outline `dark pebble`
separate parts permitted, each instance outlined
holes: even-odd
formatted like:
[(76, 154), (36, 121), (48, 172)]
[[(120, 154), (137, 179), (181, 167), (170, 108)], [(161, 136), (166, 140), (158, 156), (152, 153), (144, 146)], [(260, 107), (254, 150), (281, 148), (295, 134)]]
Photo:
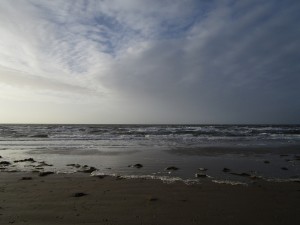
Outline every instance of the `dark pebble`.
[(48, 164), (44, 161), (41, 162), (40, 161), (38, 166), (54, 166), (52, 164)]
[(37, 162), (32, 158), (29, 158), (21, 160), (16, 160), (14, 161), (15, 163), (20, 162)]
[(285, 167), (281, 167), (282, 170), (287, 170), (289, 169)]
[(82, 197), (88, 195), (85, 193), (81, 192), (77, 192), (73, 194), (72, 193), (72, 197)]
[(247, 173), (236, 173), (233, 172), (229, 174), (240, 176), (251, 177), (251, 175)]
[(22, 177), (21, 180), (32, 180), (32, 177)]
[(79, 164), (67, 164), (67, 166), (71, 166), (76, 168), (80, 168), (82, 166)]
[(228, 168), (223, 168), (223, 172), (230, 172), (230, 169)]
[(202, 174), (196, 173), (195, 176), (197, 178), (206, 178), (209, 177), (205, 174)]
[(143, 166), (143, 165), (138, 163), (138, 164), (133, 165), (133, 167), (138, 168), (142, 168)]
[(39, 175), (40, 176), (45, 176), (49, 175), (54, 174), (54, 172), (48, 171), (44, 172), (40, 172)]
[(10, 162), (6, 161), (1, 161), (0, 164), (1, 165), (7, 166), (11, 164)]
[(158, 198), (151, 197), (149, 200), (150, 201), (158, 201)]
[(33, 135), (30, 137), (39, 138), (46, 138), (50, 137), (46, 134), (36, 134), (38, 135)]
[(106, 175), (97, 175), (96, 177), (100, 178), (98, 179), (102, 179), (108, 176)]
[(271, 162), (267, 160), (264, 161), (265, 164), (269, 164)]
[(98, 170), (94, 167), (90, 167), (90, 168), (83, 170), (80, 172), (89, 173), (93, 173), (91, 172)]
[(165, 170), (176, 170), (180, 169), (174, 166), (169, 167), (165, 168)]

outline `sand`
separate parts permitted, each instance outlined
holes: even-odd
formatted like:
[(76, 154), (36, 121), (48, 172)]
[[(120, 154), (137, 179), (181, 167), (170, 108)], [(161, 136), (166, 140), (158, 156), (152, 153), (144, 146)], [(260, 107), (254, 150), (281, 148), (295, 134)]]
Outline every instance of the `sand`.
[(51, 225), (58, 224), (87, 225), (112, 224), (129, 225), (154, 224), (174, 225), (199, 224), (231, 224), (247, 224), (252, 225), (259, 224), (300, 224), (300, 183), (294, 182), (278, 183), (259, 180), (255, 183), (248, 186), (221, 184), (216, 184), (203, 177), (203, 184), (189, 185), (179, 182), (171, 184), (166, 184), (158, 180), (130, 179), (118, 179), (111, 177), (99, 178), (80, 173), (74, 174), (55, 174), (41, 177), (33, 173), (14, 173), (0, 172), (0, 225), (10, 224)]

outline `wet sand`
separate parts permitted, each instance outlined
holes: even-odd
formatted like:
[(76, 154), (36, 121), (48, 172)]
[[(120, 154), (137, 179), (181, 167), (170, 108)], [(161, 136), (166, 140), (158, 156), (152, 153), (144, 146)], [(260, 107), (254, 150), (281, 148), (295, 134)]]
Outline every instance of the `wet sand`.
[(260, 180), (248, 186), (221, 184), (216, 184), (205, 178), (201, 184), (187, 185), (181, 182), (166, 184), (158, 180), (133, 179), (129, 180), (112, 177), (92, 177), (87, 174), (78, 173), (74, 174), (53, 174), (42, 177), (35, 173), (16, 173), (0, 172), (0, 224), (24, 224), (37, 225), (70, 224), (74, 225), (81, 224), (97, 225), (102, 224), (126, 224), (130, 225), (141, 224), (162, 224), (166, 225), (201, 224), (231, 224), (252, 224), (300, 224), (300, 183), (294, 182), (277, 183)]

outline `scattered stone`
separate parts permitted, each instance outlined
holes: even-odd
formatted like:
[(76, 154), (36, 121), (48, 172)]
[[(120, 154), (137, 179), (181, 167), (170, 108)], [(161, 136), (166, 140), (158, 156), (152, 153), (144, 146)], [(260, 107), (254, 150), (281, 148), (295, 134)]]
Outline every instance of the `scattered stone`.
[(10, 162), (6, 161), (2, 161), (1, 160), (0, 165), (7, 166), (11, 164)]
[(46, 134), (35, 134), (37, 135), (33, 135), (30, 137), (37, 138), (46, 138), (50, 137)]
[(198, 168), (199, 171), (207, 171), (209, 169), (205, 168)]
[(282, 170), (287, 170), (289, 169), (285, 167), (281, 167)]
[(48, 164), (44, 161), (41, 162), (40, 161), (38, 166), (50, 166), (48, 167), (54, 166), (52, 164)]
[(21, 180), (32, 180), (32, 177), (22, 177)]
[(269, 164), (271, 162), (267, 160), (264, 161), (265, 164)]
[(152, 201), (158, 201), (158, 198), (152, 197), (148, 199), (150, 200), (148, 201), (150, 201), (154, 202)]
[(94, 177), (99, 177), (97, 178), (102, 179), (108, 176), (106, 175), (97, 175)]
[(176, 166), (173, 166), (165, 168), (165, 170), (171, 170), (175, 171), (179, 169), (180, 168), (174, 167)]
[(82, 197), (88, 195), (85, 193), (81, 192), (77, 192), (73, 194), (72, 193), (72, 197)]
[[(98, 170), (94, 167), (89, 167), (91, 168), (85, 169), (79, 172), (89, 173), (91, 173), (96, 170)], [(86, 168), (85, 166), (84, 168)]]
[(223, 172), (230, 172), (230, 169), (228, 168), (223, 168)]
[(55, 173), (51, 171), (44, 171), (46, 172), (41, 172), (40, 171), (39, 176), (45, 176), (50, 175)]
[(246, 173), (242, 172), (244, 173), (237, 173), (233, 172), (229, 174), (240, 176), (251, 177), (251, 174)]
[(143, 165), (138, 163), (138, 164), (133, 165), (134, 168), (142, 168), (143, 166)]
[(17, 160), (13, 161), (16, 163), (21, 162), (33, 162), (31, 163), (36, 162), (33, 158), (28, 158), (26, 159), (21, 160)]
[(197, 178), (207, 178), (208, 176), (206, 174), (196, 173), (195, 176)]
[(79, 164), (67, 164), (67, 166), (71, 166), (76, 168), (80, 168), (82, 166)]

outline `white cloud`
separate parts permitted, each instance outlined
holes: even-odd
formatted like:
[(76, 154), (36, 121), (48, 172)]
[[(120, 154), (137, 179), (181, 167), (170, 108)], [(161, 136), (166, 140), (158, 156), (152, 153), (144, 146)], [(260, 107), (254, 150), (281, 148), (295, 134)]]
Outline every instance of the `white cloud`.
[[(81, 1), (57, 0), (53, 1), (21, 0), (11, 1), (5, 0), (0, 2), (0, 82), (2, 86), (1, 99), (15, 99), (24, 97), (24, 93), (33, 101), (44, 101), (66, 103), (90, 102), (99, 110), (104, 105), (115, 113), (114, 120), (123, 113), (133, 114), (123, 119), (134, 123), (135, 116), (140, 118), (136, 123), (145, 120), (156, 122), (196, 122), (248, 122), (269, 119), (269, 121), (286, 120), (281, 114), (283, 104), (291, 120), (299, 120), (300, 105), (293, 98), (300, 95), (298, 86), (300, 82), (298, 61), (300, 49), (299, 13), (300, 5), (294, 1), (215, 1), (177, 0), (153, 1), (129, 0)], [(274, 111), (281, 111), (270, 118), (268, 114)]]

